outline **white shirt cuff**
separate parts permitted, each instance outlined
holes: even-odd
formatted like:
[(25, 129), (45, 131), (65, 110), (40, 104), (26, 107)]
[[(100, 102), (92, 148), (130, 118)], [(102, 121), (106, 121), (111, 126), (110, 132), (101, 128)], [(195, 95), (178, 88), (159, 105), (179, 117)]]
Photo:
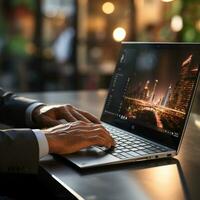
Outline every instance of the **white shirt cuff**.
[(31, 104), (26, 110), (26, 125), (29, 127), (33, 127), (34, 125), (34, 123), (32, 119), (32, 113), (34, 109), (42, 105), (45, 105), (43, 103), (39, 103), (38, 102)]
[(42, 157), (47, 155), (49, 152), (49, 147), (47, 139), (45, 135), (41, 130), (37, 129), (33, 129), (32, 131), (34, 132), (38, 142), (39, 148), (39, 158), (43, 158)]

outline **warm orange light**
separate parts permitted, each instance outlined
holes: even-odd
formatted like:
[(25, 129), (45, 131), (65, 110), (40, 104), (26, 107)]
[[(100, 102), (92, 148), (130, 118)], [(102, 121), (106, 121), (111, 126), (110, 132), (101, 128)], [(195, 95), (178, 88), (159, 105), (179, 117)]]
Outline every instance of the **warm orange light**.
[(171, 22), (171, 27), (172, 31), (177, 32), (181, 31), (183, 27), (183, 20), (181, 16), (177, 15), (176, 15), (172, 17)]
[(115, 8), (114, 4), (110, 2), (106, 2), (102, 5), (102, 9), (105, 14), (110, 14), (114, 12)]
[(172, 2), (174, 0), (161, 0), (164, 2)]
[(200, 33), (200, 21), (199, 19), (196, 23), (196, 28)]
[(115, 41), (120, 42), (124, 40), (126, 36), (126, 32), (124, 28), (120, 27), (116, 28), (113, 32), (113, 37)]

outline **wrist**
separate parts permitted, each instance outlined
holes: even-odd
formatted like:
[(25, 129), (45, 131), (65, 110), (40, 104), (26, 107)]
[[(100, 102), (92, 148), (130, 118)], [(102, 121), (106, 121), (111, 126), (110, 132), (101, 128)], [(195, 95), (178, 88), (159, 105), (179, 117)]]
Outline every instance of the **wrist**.
[(49, 134), (50, 132), (46, 130), (43, 130), (44, 133), (47, 139), (48, 144), (49, 148), (49, 153), (55, 153), (55, 144), (54, 144), (52, 136)]
[(37, 117), (40, 115), (41, 111), (41, 110), (44, 106), (45, 105), (41, 105), (37, 107), (33, 110), (32, 115), (32, 120), (35, 124), (37, 121)]
[(45, 135), (43, 130), (37, 129), (32, 129), (32, 130), (34, 133), (37, 139), (39, 148), (39, 157), (42, 158), (42, 157), (47, 155), (49, 152), (49, 147), (46, 135)]

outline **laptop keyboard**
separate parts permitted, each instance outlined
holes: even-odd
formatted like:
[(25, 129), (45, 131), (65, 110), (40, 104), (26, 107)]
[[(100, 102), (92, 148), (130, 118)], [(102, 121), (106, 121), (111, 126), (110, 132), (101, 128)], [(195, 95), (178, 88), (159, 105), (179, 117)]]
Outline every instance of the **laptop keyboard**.
[(122, 130), (115, 128), (115, 127), (104, 124), (104, 127), (109, 131), (116, 142), (116, 147), (112, 150), (108, 152), (119, 159), (125, 159), (137, 157), (146, 155), (151, 154), (165, 152), (169, 149), (168, 148), (161, 146), (159, 146), (153, 143), (149, 142), (148, 141), (133, 135), (131, 135), (127, 133)]

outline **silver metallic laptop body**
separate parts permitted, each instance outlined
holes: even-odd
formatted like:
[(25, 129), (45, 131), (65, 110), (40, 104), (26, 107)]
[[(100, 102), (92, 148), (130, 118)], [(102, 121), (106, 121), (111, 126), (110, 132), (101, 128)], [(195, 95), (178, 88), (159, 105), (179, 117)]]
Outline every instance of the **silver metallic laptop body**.
[(101, 118), (102, 123), (110, 132), (117, 142), (117, 146), (113, 151), (108, 151), (100, 147), (92, 147), (88, 149), (84, 149), (77, 153), (65, 156), (63, 156), (79, 167), (84, 168), (114, 164), (170, 157), (177, 155), (179, 151), (187, 124), (199, 77), (200, 57), (200, 43), (149, 43), (123, 42), (120, 54), (116, 68), (112, 78), (107, 98)]

